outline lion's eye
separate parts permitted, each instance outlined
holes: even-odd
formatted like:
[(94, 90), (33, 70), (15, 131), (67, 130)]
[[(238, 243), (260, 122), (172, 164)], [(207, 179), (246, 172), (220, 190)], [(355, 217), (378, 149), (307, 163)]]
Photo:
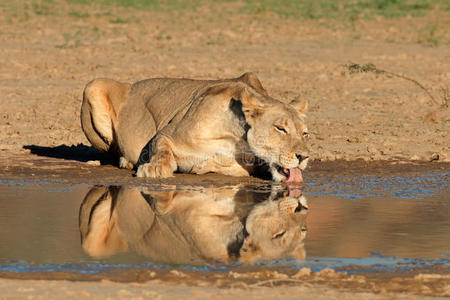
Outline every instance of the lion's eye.
[(282, 231), (273, 235), (272, 239), (277, 239), (282, 237), (286, 232), (287, 231)]
[(302, 133), (303, 137), (308, 138), (309, 137), (309, 133), (306, 131), (305, 131)]
[(287, 132), (288, 131), (284, 128), (278, 125), (274, 125), (275, 128), (279, 131), (286, 134)]

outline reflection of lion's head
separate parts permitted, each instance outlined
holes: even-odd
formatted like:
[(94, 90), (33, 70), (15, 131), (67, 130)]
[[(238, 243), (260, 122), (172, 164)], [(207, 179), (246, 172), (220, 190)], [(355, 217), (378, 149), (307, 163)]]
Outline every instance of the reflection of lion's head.
[[(307, 101), (304, 99), (296, 99), (288, 104), (261, 93), (247, 86), (237, 84), (228, 89), (228, 94), (231, 90), (232, 97), (237, 99), (240, 103), (242, 112), (248, 127), (246, 133), (246, 137), (250, 150), (254, 155), (268, 164), (274, 181), (278, 182), (283, 181), (294, 181), (299, 182), (303, 181), (301, 171), (306, 167), (309, 155), (307, 145), (308, 130), (305, 121), (305, 113), (307, 109)], [(216, 87), (221, 93), (227, 93), (227, 91), (221, 90)]]
[(287, 258), (304, 259), (305, 257), (304, 243), (303, 242), (306, 236), (306, 215), (307, 203), (303, 195), (299, 199), (288, 197), (284, 197), (276, 201), (268, 200), (254, 206), (247, 217), (245, 227), (248, 235), (244, 242), (240, 252), (240, 261), (255, 261), (265, 259)]

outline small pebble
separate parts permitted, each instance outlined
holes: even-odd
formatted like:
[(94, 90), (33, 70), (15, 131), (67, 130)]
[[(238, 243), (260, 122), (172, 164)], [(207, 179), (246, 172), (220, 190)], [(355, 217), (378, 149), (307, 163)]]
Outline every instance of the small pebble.
[(304, 267), (300, 269), (297, 273), (292, 276), (295, 279), (307, 277), (311, 275), (311, 269), (309, 268)]
[(91, 166), (100, 166), (101, 164), (99, 160), (90, 160), (85, 163)]

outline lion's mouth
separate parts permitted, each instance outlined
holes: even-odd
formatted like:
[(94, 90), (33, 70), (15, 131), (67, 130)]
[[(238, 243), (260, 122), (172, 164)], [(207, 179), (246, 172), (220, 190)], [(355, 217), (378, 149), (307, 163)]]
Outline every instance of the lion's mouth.
[(280, 165), (275, 165), (276, 170), (282, 175), (286, 177), (285, 178), (283, 181), (283, 182), (290, 183), (301, 183), (303, 182), (303, 178), (301, 169), (297, 167), (298, 168), (292, 168), (290, 169), (281, 167)]

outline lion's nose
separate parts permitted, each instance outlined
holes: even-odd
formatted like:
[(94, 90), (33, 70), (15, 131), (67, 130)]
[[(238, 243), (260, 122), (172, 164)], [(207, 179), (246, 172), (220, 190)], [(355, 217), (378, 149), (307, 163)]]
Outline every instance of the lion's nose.
[(296, 156), (299, 161), (300, 162), (301, 162), (309, 157), (308, 155), (300, 154), (296, 154)]

